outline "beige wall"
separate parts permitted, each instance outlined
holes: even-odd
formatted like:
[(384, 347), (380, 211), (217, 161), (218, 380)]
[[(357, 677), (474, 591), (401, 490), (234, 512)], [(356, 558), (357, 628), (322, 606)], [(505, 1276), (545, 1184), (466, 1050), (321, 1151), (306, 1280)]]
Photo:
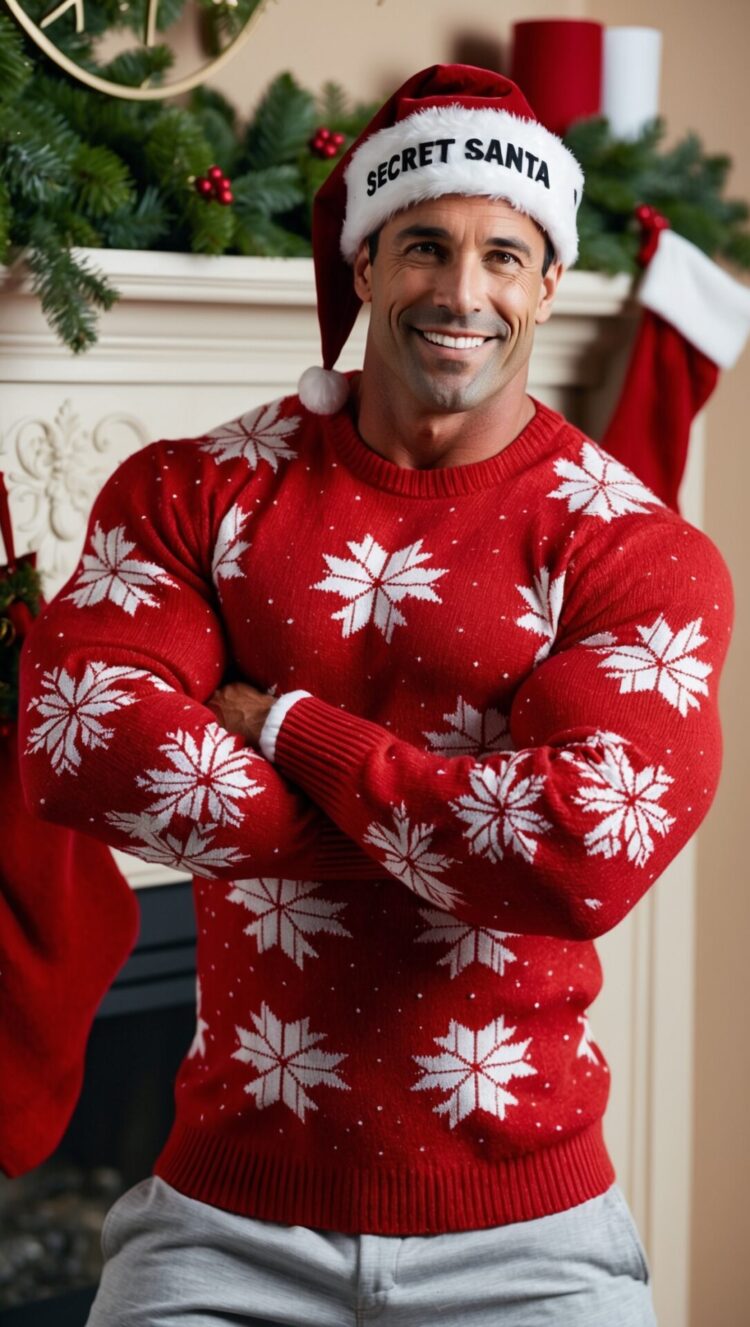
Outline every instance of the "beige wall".
[[(750, 1147), (747, 1142), (750, 1065), (744, 1006), (749, 998), (747, 938), (750, 933), (750, 893), (744, 831), (748, 785), (748, 695), (742, 679), (750, 657), (750, 523), (742, 510), (750, 487), (750, 449), (746, 437), (749, 352), (736, 369), (723, 377), (708, 414), (706, 527), (723, 552), (734, 577), (738, 612), (734, 642), (721, 690), (726, 743), (723, 785), (700, 836), (697, 917), (694, 1204), (690, 1327), (743, 1327), (750, 1319), (750, 1220)], [(383, 0), (276, 0), (261, 19), (247, 52), (228, 67), (221, 88), (246, 112), (272, 75), (287, 67), (313, 89), (332, 77), (361, 99), (379, 98), (419, 67), (450, 58), (497, 65), (502, 60), (511, 22), (517, 17), (588, 15), (607, 23), (646, 23), (664, 32), (662, 108), (672, 137), (696, 128), (710, 149), (730, 152), (736, 163), (731, 185), (738, 196), (750, 197), (750, 158), (748, 154), (750, 10), (746, 0), (716, 0), (710, 7), (697, 0), (600, 0), (510, 3), (506, 0)]]

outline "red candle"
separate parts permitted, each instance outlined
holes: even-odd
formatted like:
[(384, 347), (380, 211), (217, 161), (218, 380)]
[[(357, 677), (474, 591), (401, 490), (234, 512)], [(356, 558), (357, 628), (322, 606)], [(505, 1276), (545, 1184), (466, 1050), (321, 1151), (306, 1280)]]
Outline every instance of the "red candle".
[(541, 19), (518, 22), (513, 25), (512, 55), (510, 76), (520, 87), (538, 118), (552, 132), (562, 135), (573, 121), (600, 113), (601, 100), (603, 25), (592, 21), (572, 19), (553, 20)]

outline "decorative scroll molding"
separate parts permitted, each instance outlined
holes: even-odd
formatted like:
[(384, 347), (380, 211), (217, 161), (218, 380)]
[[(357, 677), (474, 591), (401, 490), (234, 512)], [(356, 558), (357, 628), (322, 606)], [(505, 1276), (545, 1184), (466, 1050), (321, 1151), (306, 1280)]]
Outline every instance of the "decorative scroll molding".
[(87, 431), (69, 399), (64, 400), (53, 420), (30, 416), (16, 421), (0, 438), (0, 466), (5, 472), (19, 551), (36, 550), (39, 569), (45, 573), (45, 594), (54, 593), (69, 577), (79, 557), (93, 500), (110, 474), (123, 459), (148, 441), (148, 429), (137, 417), (117, 412), (104, 416)]

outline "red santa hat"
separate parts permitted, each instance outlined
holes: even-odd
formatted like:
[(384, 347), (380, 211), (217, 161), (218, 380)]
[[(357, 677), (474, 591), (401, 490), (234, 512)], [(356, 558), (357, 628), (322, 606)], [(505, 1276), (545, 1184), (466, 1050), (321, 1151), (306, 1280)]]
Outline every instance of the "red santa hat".
[(298, 383), (301, 403), (315, 413), (333, 414), (343, 406), (349, 392), (346, 376), (332, 371), (361, 307), (354, 289), (351, 266), (362, 241), (392, 216), (419, 201), (451, 194), (502, 199), (533, 218), (548, 235), (558, 260), (567, 268), (577, 257), (576, 217), (583, 190), (583, 171), (563, 141), (540, 124), (516, 84), (497, 73), (465, 65), (435, 65), (412, 76), (390, 98), (343, 157), (316, 195), (313, 211), (313, 248), (324, 367), (307, 369)]

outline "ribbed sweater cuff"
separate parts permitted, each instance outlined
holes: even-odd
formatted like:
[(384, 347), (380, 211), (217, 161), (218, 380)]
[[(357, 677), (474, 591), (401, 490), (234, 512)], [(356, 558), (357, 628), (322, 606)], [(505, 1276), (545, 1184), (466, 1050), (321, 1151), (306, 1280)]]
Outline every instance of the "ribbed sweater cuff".
[(340, 812), (347, 803), (351, 804), (355, 791), (353, 780), (361, 769), (364, 758), (382, 743), (383, 730), (377, 725), (313, 697), (299, 700), (287, 713), (278, 735), (275, 756), (276, 767), (303, 790), (338, 823)]

